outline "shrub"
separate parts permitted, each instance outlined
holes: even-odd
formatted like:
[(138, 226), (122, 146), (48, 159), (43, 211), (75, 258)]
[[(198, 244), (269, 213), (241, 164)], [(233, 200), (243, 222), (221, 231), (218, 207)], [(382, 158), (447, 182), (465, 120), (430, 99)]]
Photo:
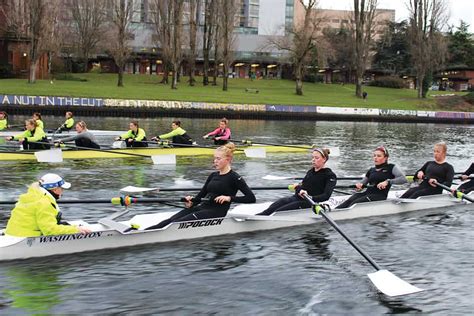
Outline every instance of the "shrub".
[(468, 95), (463, 96), (463, 99), (467, 102), (473, 105), (474, 105), (474, 92), (471, 92), (467, 94)]
[(9, 64), (0, 64), (0, 79), (13, 78), (14, 76), (12, 72), (12, 66)]
[(369, 83), (370, 86), (384, 87), (388, 88), (392, 88), (401, 89), (405, 87), (405, 83), (403, 79), (396, 77), (388, 76), (386, 77), (381, 77), (374, 80)]
[(72, 75), (69, 73), (57, 73), (59, 74), (55, 74), (54, 79), (56, 80), (73, 81), (77, 81), (84, 82), (88, 81), (88, 80), (84, 78), (76, 77)]

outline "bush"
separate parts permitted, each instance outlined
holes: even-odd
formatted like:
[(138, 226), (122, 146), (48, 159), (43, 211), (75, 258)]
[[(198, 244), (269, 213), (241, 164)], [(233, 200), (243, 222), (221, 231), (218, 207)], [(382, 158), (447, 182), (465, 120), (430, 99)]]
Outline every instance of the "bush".
[(54, 79), (56, 80), (73, 81), (77, 81), (84, 82), (88, 81), (88, 80), (84, 78), (76, 77), (69, 73), (58, 73), (60, 74), (55, 74)]
[(12, 70), (12, 66), (9, 64), (0, 64), (0, 79), (13, 78), (14, 76)]
[(318, 74), (306, 74), (303, 79), (304, 82), (318, 83), (316, 82), (322, 83), (324, 80), (323, 76)]
[(405, 83), (403, 79), (396, 77), (388, 76), (386, 77), (381, 77), (377, 79), (370, 82), (369, 85), (372, 86), (383, 87), (390, 88), (401, 89), (405, 87)]
[(467, 102), (473, 105), (474, 105), (474, 92), (471, 92), (467, 94), (468, 95), (463, 96), (463, 99)]

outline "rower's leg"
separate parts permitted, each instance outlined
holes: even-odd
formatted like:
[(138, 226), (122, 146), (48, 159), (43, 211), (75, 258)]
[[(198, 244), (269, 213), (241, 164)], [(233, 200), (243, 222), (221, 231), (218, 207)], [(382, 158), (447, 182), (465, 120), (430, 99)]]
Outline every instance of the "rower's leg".
[[(362, 199), (366, 198), (367, 194), (362, 192), (360, 193), (356, 193), (354, 194), (342, 203), (337, 206), (336, 209), (347, 208), (349, 207), (358, 201), (362, 200)], [(368, 200), (364, 201), (367, 202), (367, 201)]]
[(288, 197), (279, 199), (271, 204), (266, 210), (255, 215), (270, 215), (275, 212), (279, 209), (283, 207), (288, 204), (294, 203), (294, 202), (298, 201), (298, 198), (294, 196), (292, 196)]
[(145, 230), (157, 229), (162, 228), (168, 225), (173, 222), (179, 221), (181, 218), (193, 213), (196, 210), (193, 208), (187, 208), (178, 212), (169, 218), (165, 220), (164, 220), (157, 224), (146, 228)]

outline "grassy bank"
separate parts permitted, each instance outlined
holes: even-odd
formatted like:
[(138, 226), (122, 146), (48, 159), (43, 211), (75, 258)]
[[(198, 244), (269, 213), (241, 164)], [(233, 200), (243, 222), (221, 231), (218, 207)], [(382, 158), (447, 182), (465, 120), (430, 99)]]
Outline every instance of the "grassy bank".
[[(59, 96), (109, 98), (128, 99), (170, 100), (254, 104), (278, 104), (362, 107), (371, 108), (384, 108), (414, 110), (418, 109), (435, 110), (440, 109), (432, 96), (446, 92), (431, 92), (429, 98), (425, 100), (418, 100), (414, 90), (381, 88), (368, 86), (364, 88), (368, 95), (367, 101), (359, 99), (354, 96), (355, 85), (326, 84), (318, 83), (304, 83), (304, 96), (296, 96), (294, 82), (287, 80), (269, 80), (229, 79), (229, 91), (223, 92), (221, 86), (202, 86), (200, 77), (197, 78), (198, 82), (195, 87), (190, 87), (187, 83), (187, 77), (182, 79), (177, 90), (171, 90), (169, 85), (158, 84), (162, 77), (151, 75), (125, 75), (124, 82), (125, 87), (120, 88), (116, 86), (117, 74), (73, 74), (74, 77), (88, 79), (84, 82), (55, 80), (52, 85), (49, 80), (41, 80), (34, 84), (29, 84), (23, 79), (8, 79), (0, 80), (0, 94)], [(258, 93), (245, 91), (248, 89), (254, 89), (259, 91)]]

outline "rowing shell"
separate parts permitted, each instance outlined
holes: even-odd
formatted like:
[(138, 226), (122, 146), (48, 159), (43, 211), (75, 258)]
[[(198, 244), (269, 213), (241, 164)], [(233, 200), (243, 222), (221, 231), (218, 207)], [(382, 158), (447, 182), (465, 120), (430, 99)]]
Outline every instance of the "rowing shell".
[[(127, 132), (125, 131), (103, 130), (87, 130), (90, 132), (94, 135), (97, 136), (104, 136), (102, 137), (111, 136), (119, 136)], [(64, 131), (60, 133), (52, 132), (47, 132), (45, 136), (50, 137), (54, 136), (55, 138), (59, 138), (73, 136), (77, 135), (77, 133), (74, 129), (69, 131)], [(23, 133), (23, 131), (0, 131), (0, 137), (14, 136)]]
[[(144, 229), (170, 217), (175, 212), (136, 215), (129, 220), (119, 222), (114, 219), (129, 211), (122, 211), (100, 220), (95, 224), (90, 224), (81, 220), (69, 222), (75, 225), (82, 225), (89, 228), (92, 232), (84, 235), (80, 234), (32, 237), (15, 237), (4, 235), (0, 237), (0, 261), (59, 255), (148, 244), (233, 234), (248, 232), (270, 230), (325, 222), (322, 218), (308, 209), (282, 212), (278, 212), (271, 216), (259, 216), (255, 214), (267, 208), (271, 202), (258, 204), (239, 205), (231, 210), (226, 217), (173, 223), (161, 229), (149, 230)], [(330, 213), (332, 218), (338, 221), (377, 216), (383, 216), (428, 209), (451, 207), (462, 205), (474, 206), (467, 202), (458, 200), (447, 194), (441, 194), (436, 196), (422, 197), (415, 200), (396, 199), (356, 204), (347, 209), (335, 210)], [(127, 231), (132, 224), (140, 226), (138, 230)]]

